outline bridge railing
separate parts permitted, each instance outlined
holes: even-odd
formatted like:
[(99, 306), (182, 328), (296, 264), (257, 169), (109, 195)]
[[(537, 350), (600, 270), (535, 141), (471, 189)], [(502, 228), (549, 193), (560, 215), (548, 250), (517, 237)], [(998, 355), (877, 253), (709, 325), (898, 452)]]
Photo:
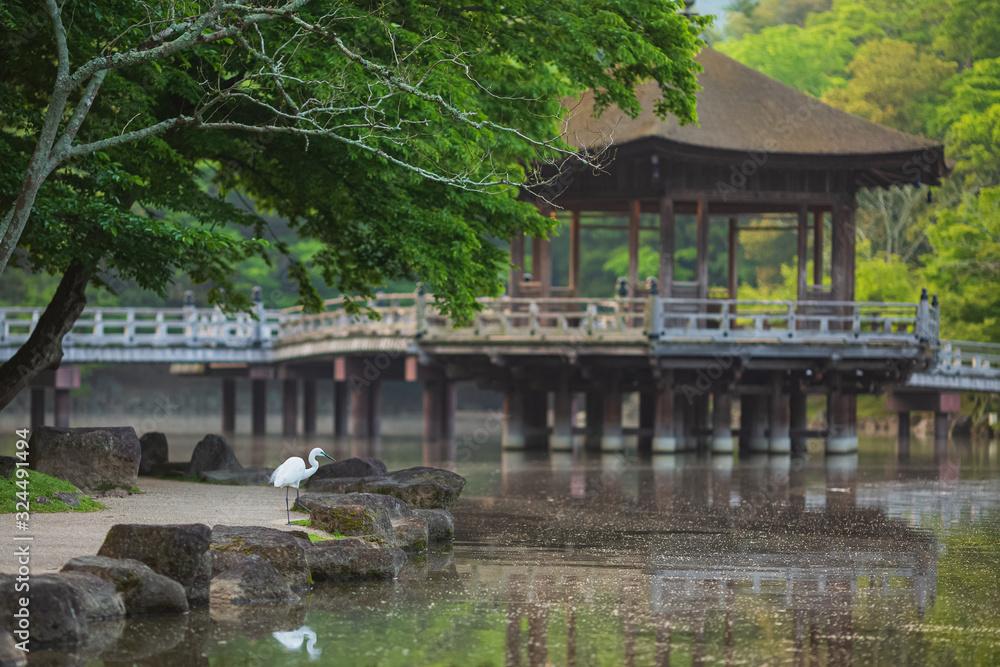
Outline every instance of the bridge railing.
[(355, 314), (346, 309), (347, 300), (343, 298), (330, 299), (324, 302), (325, 311), (318, 313), (305, 313), (301, 306), (282, 310), (283, 319), (278, 329), (278, 336), (283, 340), (305, 340), (321, 338), (361, 336), (395, 336), (416, 334), (417, 305), (421, 297), (414, 293), (380, 295), (359, 304), (365, 311)]
[(938, 355), (938, 362), (935, 372), (949, 374), (970, 374), (978, 376), (995, 377), (1000, 377), (1000, 344), (953, 340), (942, 342)]
[[(217, 308), (184, 307), (163, 309), (147, 308), (86, 308), (63, 340), (63, 347), (267, 347), (273, 346), (283, 315), (279, 312), (256, 308), (257, 320), (247, 313), (226, 314)], [(34, 330), (44, 309), (40, 308), (0, 308), (0, 345), (11, 346), (23, 344)]]
[(816, 340), (851, 340), (912, 341), (936, 337), (936, 327), (931, 327), (931, 321), (936, 315), (924, 301), (914, 303), (831, 301), (765, 301), (706, 299), (682, 299), (664, 298), (656, 300), (649, 329), (650, 337), (661, 340), (693, 337), (725, 340), (743, 339)]

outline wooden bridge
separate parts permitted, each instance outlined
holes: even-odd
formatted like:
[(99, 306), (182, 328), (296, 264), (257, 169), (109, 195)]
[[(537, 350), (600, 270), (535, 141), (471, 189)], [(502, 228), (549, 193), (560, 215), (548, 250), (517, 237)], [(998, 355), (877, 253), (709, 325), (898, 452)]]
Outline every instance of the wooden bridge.
[[(1000, 392), (1000, 345), (939, 340), (939, 308), (925, 297), (917, 303), (875, 303), (840, 301), (762, 301), (662, 298), (654, 293), (645, 298), (503, 298), (481, 300), (482, 308), (467, 325), (458, 326), (435, 307), (433, 297), (419, 293), (383, 295), (366, 304), (365, 314), (350, 315), (343, 299), (329, 300), (323, 313), (307, 314), (298, 309), (268, 310), (258, 303), (253, 313), (227, 314), (215, 308), (140, 308), (88, 308), (64, 340), (64, 366), (86, 363), (170, 363), (175, 372), (223, 376), (224, 431), (235, 427), (235, 377), (251, 378), (255, 405), (264, 399), (266, 380), (279, 379), (285, 383), (285, 433), (296, 431), (299, 380), (305, 382), (306, 431), (315, 426), (315, 380), (334, 380), (339, 394), (335, 407), (336, 430), (346, 433), (348, 393), (353, 396), (354, 436), (367, 437), (378, 433), (379, 385), (384, 380), (424, 381), (428, 439), (451, 439), (455, 381), (468, 380), (505, 392), (505, 444), (512, 447), (572, 447), (575, 434), (605, 450), (622, 447), (621, 395), (633, 391), (640, 393), (640, 443), (662, 452), (704, 447), (731, 452), (735, 442), (729, 422), (733, 397), (742, 401), (741, 444), (751, 451), (787, 451), (804, 445), (805, 429), (804, 396), (825, 393), (829, 402), (831, 450), (856, 448), (851, 410), (837, 411), (838, 396), (892, 391), (890, 400), (902, 414), (911, 410), (954, 411), (957, 391)], [(42, 309), (0, 308), (0, 359), (9, 358), (30, 335)], [(78, 379), (65, 371), (46, 381), (56, 386), (56, 401)], [(575, 425), (575, 395), (586, 394), (587, 426)], [(550, 392), (554, 394), (552, 421), (548, 418)], [(254, 431), (266, 428), (260, 415)], [(44, 402), (40, 386), (32, 396)]]

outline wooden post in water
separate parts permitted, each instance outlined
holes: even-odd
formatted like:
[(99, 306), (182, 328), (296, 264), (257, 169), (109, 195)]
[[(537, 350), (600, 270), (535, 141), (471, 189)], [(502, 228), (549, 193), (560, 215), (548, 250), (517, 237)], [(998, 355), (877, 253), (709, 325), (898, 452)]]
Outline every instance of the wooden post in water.
[(586, 430), (584, 445), (588, 451), (600, 451), (603, 431), (604, 411), (604, 393), (595, 387), (586, 392), (585, 400)]
[(502, 439), (502, 448), (507, 449), (523, 449), (525, 445), (524, 432), (524, 399), (521, 390), (511, 387), (505, 392), (503, 405), (504, 411), (504, 423)]
[(770, 401), (770, 424), (769, 451), (773, 454), (786, 454), (791, 453), (789, 396), (784, 390), (783, 373), (777, 372), (772, 379)]
[(251, 391), (252, 435), (262, 435), (266, 434), (267, 405), (267, 380), (263, 378), (251, 378)]
[(236, 382), (235, 378), (223, 378), (222, 383), (222, 433), (229, 435), (234, 434), (236, 430)]
[(315, 379), (305, 379), (303, 382), (303, 433), (306, 435), (312, 435), (316, 433), (317, 399), (317, 388)]
[(734, 449), (734, 441), (731, 424), (732, 418), (731, 412), (732, 398), (728, 390), (723, 390), (715, 393), (712, 398), (713, 406), (713, 430), (711, 448), (712, 454), (720, 454), (731, 455)]
[(570, 372), (567, 368), (560, 371), (559, 386), (554, 393), (553, 410), (553, 431), (549, 442), (551, 451), (573, 451), (573, 396), (570, 385)]
[(789, 397), (790, 427), (790, 435), (791, 453), (796, 454), (805, 453), (807, 449), (807, 439), (805, 432), (808, 426), (807, 419), (807, 396), (797, 381), (793, 380)]
[(349, 395), (346, 381), (333, 380), (333, 435), (339, 439), (347, 435), (348, 409), (348, 399)]
[(674, 407), (673, 370), (665, 370), (661, 379), (661, 384), (656, 393), (656, 409), (652, 442), (652, 450), (654, 454), (671, 454), (676, 452), (678, 448), (677, 435), (675, 430)]
[(282, 393), (282, 434), (287, 437), (295, 437), (297, 433), (298, 401), (298, 380), (287, 378), (283, 380)]

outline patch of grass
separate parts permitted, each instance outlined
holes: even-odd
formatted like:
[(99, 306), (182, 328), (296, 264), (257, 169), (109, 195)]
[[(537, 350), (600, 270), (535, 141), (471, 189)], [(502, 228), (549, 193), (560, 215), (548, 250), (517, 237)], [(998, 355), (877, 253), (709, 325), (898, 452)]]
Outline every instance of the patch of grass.
[[(311, 542), (324, 541), (335, 539), (344, 539), (346, 536), (337, 531), (335, 531), (331, 534), (319, 535), (311, 533), (307, 533)], [(292, 524), (304, 527), (311, 527), (311, 519), (304, 519), (292, 521)]]
[[(71, 511), (80, 512), (89, 512), (107, 509), (104, 505), (83, 494), (79, 494), (80, 505), (75, 508), (53, 497), (56, 492), (79, 493), (79, 489), (69, 482), (29, 469), (27, 480), (27, 489), (22, 489), (24, 485), (18, 486), (16, 476), (9, 478), (0, 478), (0, 514), (13, 513), (18, 511), (16, 503), (20, 501), (17, 494), (27, 490), (30, 513), (51, 513)], [(49, 498), (47, 504), (36, 504), (35, 499), (42, 496)]]

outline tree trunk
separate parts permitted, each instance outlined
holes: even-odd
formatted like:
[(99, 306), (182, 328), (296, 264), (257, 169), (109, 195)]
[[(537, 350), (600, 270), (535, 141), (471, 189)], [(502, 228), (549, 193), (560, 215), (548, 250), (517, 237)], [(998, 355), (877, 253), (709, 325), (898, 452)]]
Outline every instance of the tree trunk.
[(70, 331), (86, 305), (86, 289), (91, 273), (81, 262), (74, 260), (67, 269), (52, 299), (41, 316), (32, 334), (11, 359), (0, 366), (0, 410), (7, 406), (41, 371), (58, 366), (63, 354), (62, 341), (64, 335)]

